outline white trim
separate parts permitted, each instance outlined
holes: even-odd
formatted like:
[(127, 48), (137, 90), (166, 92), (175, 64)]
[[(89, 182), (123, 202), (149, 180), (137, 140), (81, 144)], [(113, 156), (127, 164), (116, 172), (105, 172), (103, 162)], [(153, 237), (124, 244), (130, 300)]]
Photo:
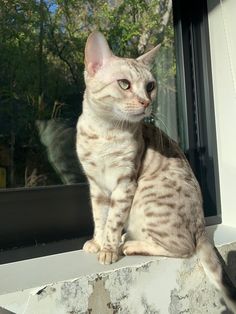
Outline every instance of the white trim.
[(211, 60), (212, 66), (213, 90), (216, 120), (216, 129), (218, 153), (219, 174), (222, 217), (223, 224), (236, 227), (235, 197), (236, 187), (236, 127), (235, 118), (236, 120), (236, 38), (235, 34), (236, 24), (235, 14), (236, 8), (236, 0), (230, 0), (224, 1), (220, 0), (207, 0), (208, 8), (209, 31)]
[[(6, 264), (0, 266), (0, 295), (22, 290), (38, 287), (65, 280), (74, 279), (83, 276), (109, 271), (128, 266), (136, 266), (148, 262), (162, 258), (158, 257), (142, 256), (137, 256), (123, 257), (116, 263), (104, 266), (98, 263), (96, 255), (92, 254), (87, 254), (81, 250), (48, 256), (37, 258)], [(236, 228), (229, 227), (221, 225), (214, 225), (216, 226), (207, 227), (209, 238), (214, 240), (215, 244), (219, 246), (226, 244), (231, 243), (236, 241)]]

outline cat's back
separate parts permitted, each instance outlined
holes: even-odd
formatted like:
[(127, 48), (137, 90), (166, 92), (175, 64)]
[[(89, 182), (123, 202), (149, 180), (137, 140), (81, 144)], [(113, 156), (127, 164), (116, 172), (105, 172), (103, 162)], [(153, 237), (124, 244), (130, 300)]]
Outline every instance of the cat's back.
[(145, 151), (143, 156), (142, 165), (140, 172), (140, 176), (146, 175), (149, 176), (157, 175), (161, 171), (167, 172), (170, 168), (182, 168), (187, 171), (191, 170), (183, 153), (176, 142), (173, 140), (159, 128), (153, 125), (144, 123), (142, 129), (145, 146)]
[(138, 184), (130, 214), (128, 233), (131, 239), (145, 240), (152, 243), (154, 238), (157, 243), (169, 251), (174, 252), (179, 256), (189, 256), (193, 254), (195, 250), (195, 240), (198, 235), (204, 229), (204, 219), (202, 213), (202, 199), (200, 189), (197, 181), (184, 155), (178, 145), (159, 129), (150, 125), (143, 125), (143, 136), (145, 144), (145, 150), (142, 161), (142, 165), (139, 172)]
[(151, 124), (143, 123), (142, 129), (143, 131), (143, 137), (146, 144), (146, 147), (155, 151), (161, 154), (163, 157), (168, 158), (184, 158), (184, 155), (177, 143), (172, 139), (164, 132), (159, 128)]
[(201, 200), (201, 194), (199, 185), (191, 168), (184, 154), (176, 142), (161, 130), (153, 125), (143, 124), (143, 136), (145, 144), (145, 153), (144, 151), (141, 167), (139, 173), (139, 186), (144, 186), (149, 182), (157, 184), (159, 188), (164, 190), (170, 187), (175, 190), (180, 186), (188, 190), (189, 194), (194, 193), (199, 200)]

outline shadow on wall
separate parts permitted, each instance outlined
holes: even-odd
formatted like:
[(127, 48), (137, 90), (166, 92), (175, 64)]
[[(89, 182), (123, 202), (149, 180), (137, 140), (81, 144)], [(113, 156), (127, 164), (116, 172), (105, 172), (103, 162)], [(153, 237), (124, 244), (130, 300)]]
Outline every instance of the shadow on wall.
[(0, 308), (0, 314), (16, 314), (12, 312), (1, 307)]
[(236, 251), (231, 251), (228, 253), (227, 260), (227, 266), (229, 271), (230, 277), (235, 287), (236, 287)]
[[(215, 248), (215, 251), (219, 259), (223, 269), (223, 281), (226, 285), (230, 287), (230, 291), (232, 296), (236, 299), (236, 252), (235, 250), (231, 251), (228, 252), (227, 256), (228, 257), (224, 260), (221, 254), (217, 248)], [(207, 233), (209, 241), (214, 245), (214, 234), (217, 228), (217, 225), (213, 226), (212, 226), (207, 229)], [(236, 314), (231, 311), (227, 309), (220, 314)], [(222, 303), (226, 306), (223, 300), (222, 298)]]
[(207, 0), (208, 13), (209, 12), (210, 14), (210, 11), (214, 10), (216, 6), (220, 5), (220, 2), (223, 0)]
[[(231, 251), (228, 253), (226, 263), (223, 259), (217, 249), (216, 252), (220, 260), (223, 270), (224, 270), (223, 275), (223, 282), (230, 287), (230, 291), (231, 295), (235, 300), (236, 298), (236, 251)], [(226, 310), (221, 313), (223, 314), (236, 314), (228, 310)], [(222, 303), (224, 303), (222, 299)]]

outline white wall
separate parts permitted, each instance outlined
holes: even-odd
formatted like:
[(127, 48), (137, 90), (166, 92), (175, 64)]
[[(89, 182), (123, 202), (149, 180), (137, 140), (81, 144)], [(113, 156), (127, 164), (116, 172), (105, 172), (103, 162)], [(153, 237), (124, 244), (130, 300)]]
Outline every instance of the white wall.
[(216, 125), (218, 152), (220, 182), (221, 200), (223, 224), (236, 226), (236, 0), (207, 0), (209, 13), (209, 25), (212, 67), (213, 87), (216, 121)]

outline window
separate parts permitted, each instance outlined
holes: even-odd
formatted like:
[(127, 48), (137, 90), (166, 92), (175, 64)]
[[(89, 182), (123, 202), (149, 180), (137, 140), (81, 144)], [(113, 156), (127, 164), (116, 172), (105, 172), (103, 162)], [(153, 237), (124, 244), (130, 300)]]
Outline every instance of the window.
[(84, 87), (83, 74), (83, 54), (86, 38), (91, 31), (98, 28), (105, 34), (114, 53), (120, 56), (135, 57), (161, 42), (162, 46), (153, 70), (158, 82), (158, 93), (153, 117), (150, 121), (160, 127), (179, 143), (186, 154), (202, 187), (206, 212), (206, 216), (214, 216), (214, 222), (219, 221), (219, 201), (216, 196), (218, 188), (216, 147), (209, 54), (209, 46), (205, 1), (185, 1), (157, 0), (100, 1), (96, 2), (43, 0), (28, 2), (22, 0), (15, 3), (0, 0), (0, 20), (1, 26), (0, 47), (1, 51), (0, 62), (1, 67), (0, 92), (0, 247), (4, 249), (66, 239), (76, 238), (92, 234), (92, 224), (89, 200), (88, 187), (75, 153), (75, 127), (77, 118), (81, 111)]
[(206, 220), (209, 224), (221, 222), (220, 209), (220, 201), (218, 169), (216, 136), (215, 129), (215, 119), (212, 87), (211, 68), (207, 11), (207, 3), (204, 1), (185, 1), (175, 0), (173, 4), (175, 15), (175, 21), (177, 66), (178, 100), (181, 126), (184, 151), (189, 160), (201, 187), (203, 195)]

